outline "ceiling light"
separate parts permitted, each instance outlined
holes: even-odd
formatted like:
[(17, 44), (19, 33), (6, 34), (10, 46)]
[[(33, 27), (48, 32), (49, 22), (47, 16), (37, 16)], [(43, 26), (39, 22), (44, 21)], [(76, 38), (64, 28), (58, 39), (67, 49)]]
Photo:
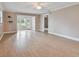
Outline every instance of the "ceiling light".
[(48, 5), (45, 3), (40, 3), (36, 2), (38, 3), (32, 3), (33, 7), (40, 10), (41, 9), (46, 7)]
[(40, 6), (35, 7), (40, 10), (41, 9), (43, 8)]

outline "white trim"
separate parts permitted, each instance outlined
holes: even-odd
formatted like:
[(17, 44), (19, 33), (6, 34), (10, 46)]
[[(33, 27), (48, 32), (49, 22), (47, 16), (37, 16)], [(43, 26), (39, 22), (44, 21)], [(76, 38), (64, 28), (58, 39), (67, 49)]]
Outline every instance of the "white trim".
[(60, 34), (56, 33), (47, 32), (50, 34), (56, 35), (62, 37), (73, 40), (78, 41), (79, 41), (79, 38), (72, 37)]
[(78, 5), (79, 3), (75, 3), (77, 2), (70, 4), (57, 8), (53, 9), (55, 10), (51, 9), (51, 12), (59, 10), (65, 8), (73, 6)]

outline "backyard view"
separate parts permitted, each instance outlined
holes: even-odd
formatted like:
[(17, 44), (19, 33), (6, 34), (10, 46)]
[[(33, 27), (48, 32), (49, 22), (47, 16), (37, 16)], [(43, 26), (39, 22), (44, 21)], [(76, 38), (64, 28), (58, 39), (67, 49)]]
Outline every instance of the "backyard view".
[(32, 26), (32, 19), (29, 17), (18, 17), (17, 20), (17, 29), (20, 30), (31, 30)]

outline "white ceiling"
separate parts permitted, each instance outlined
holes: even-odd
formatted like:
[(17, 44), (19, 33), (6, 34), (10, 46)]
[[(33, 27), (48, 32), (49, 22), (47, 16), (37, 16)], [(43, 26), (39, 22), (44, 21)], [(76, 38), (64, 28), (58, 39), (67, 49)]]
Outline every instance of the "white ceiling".
[(9, 11), (17, 12), (28, 13), (40, 14), (44, 13), (48, 13), (50, 11), (61, 9), (61, 8), (70, 6), (74, 5), (79, 4), (78, 2), (44, 2), (42, 3), (47, 3), (47, 6), (44, 8), (40, 10), (38, 10), (34, 8), (33, 7), (32, 3), (30, 2), (3, 2), (2, 4), (4, 8), (2, 9)]

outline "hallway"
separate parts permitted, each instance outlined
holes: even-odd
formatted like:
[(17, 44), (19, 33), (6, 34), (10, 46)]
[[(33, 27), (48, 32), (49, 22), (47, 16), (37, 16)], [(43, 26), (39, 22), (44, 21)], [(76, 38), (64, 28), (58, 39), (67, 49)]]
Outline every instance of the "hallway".
[(0, 56), (11, 56), (9, 57), (14, 56), (21, 56), (19, 57), (24, 56), (28, 56), (32, 57), (31, 56), (33, 57), (38, 56), (36, 57), (40, 56), (38, 57), (43, 56), (41, 57), (48, 56), (63, 56), (61, 57), (68, 56), (79, 56), (79, 42), (74, 41), (67, 39), (63, 38), (53, 35), (45, 33), (39, 32), (35, 32), (27, 30), (25, 31), (19, 31), (16, 33), (8, 33), (4, 34), (4, 35), (1, 41), (0, 42)]

